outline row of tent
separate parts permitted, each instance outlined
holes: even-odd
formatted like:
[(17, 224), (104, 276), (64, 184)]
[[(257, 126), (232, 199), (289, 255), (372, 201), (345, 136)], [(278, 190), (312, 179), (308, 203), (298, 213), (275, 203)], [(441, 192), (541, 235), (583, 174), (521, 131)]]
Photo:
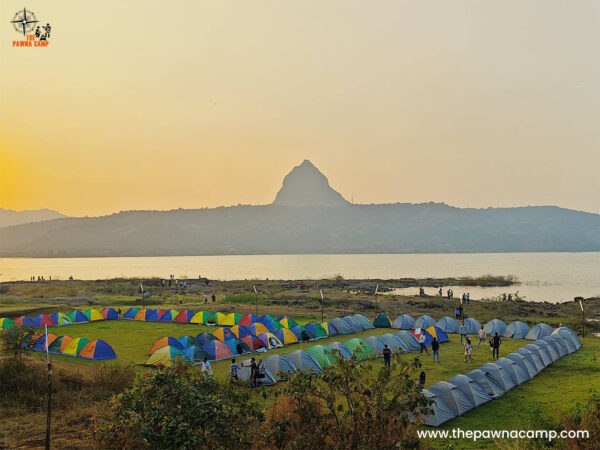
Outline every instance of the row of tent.
[(41, 314), (34, 317), (25, 316), (21, 316), (13, 320), (6, 318), (0, 318), (0, 329), (6, 329), (14, 327), (21, 327), (38, 328), (46, 326), (51, 327), (69, 325), (88, 322), (106, 320), (114, 320), (118, 319), (118, 312), (113, 308), (106, 308), (99, 310), (92, 308), (85, 311), (74, 310), (68, 314), (58, 312), (51, 315)]
[[(385, 313), (381, 313), (374, 319), (373, 324), (376, 327), (403, 329), (412, 329), (427, 328), (435, 325), (446, 333), (458, 333), (460, 325), (458, 321), (450, 316), (446, 316), (437, 321), (428, 315), (423, 315), (416, 319), (407, 314), (403, 314), (398, 317), (392, 322)], [(500, 336), (509, 338), (535, 340), (545, 336), (550, 336), (553, 330), (550, 326), (544, 323), (537, 324), (530, 328), (528, 325), (521, 321), (514, 321), (508, 325), (500, 319), (492, 319), (484, 325), (485, 334), (493, 336), (496, 332)], [(480, 322), (473, 318), (466, 318), (463, 324), (466, 328), (467, 334), (477, 334), (481, 327)]]
[(438, 382), (423, 391), (426, 396), (434, 401), (431, 414), (423, 417), (424, 423), (431, 426), (438, 426), (473, 409), (501, 396), (515, 387), (533, 378), (546, 367), (564, 356), (579, 350), (581, 344), (576, 334), (566, 326), (554, 329), (550, 336), (544, 336), (504, 357), (496, 360), (492, 363), (487, 363), (465, 375), (458, 375), (447, 381)]
[(117, 356), (110, 344), (100, 339), (89, 340), (84, 337), (73, 338), (67, 335), (60, 336), (49, 333), (47, 334), (38, 334), (32, 336), (28, 346), (29, 350), (52, 353), (92, 360), (100, 360), (115, 359)]

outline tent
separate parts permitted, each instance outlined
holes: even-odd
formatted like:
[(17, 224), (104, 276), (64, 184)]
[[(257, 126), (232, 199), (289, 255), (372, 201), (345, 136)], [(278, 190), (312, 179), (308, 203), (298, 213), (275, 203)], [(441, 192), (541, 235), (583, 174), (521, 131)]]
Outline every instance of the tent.
[(404, 352), (408, 352), (409, 350), (404, 343), (399, 337), (395, 335), (390, 333), (385, 334), (380, 336), (380, 337), (388, 346), (392, 351), (399, 349)]
[(33, 319), (35, 329), (41, 327), (45, 326), (49, 326), (50, 327), (55, 326), (55, 322), (48, 315), (44, 314), (40, 314)]
[(48, 350), (50, 353), (54, 353), (56, 354), (61, 353), (64, 348), (73, 340), (73, 338), (65, 335), (66, 336), (59, 336), (49, 345)]
[(194, 314), (192, 311), (188, 310), (182, 310), (184, 311), (180, 311), (177, 315), (172, 321), (176, 323), (190, 323), (191, 319), (193, 318)]
[(332, 355), (331, 350), (326, 347), (322, 345), (315, 345), (306, 350), (307, 354), (308, 353), (317, 361), (322, 368), (329, 367), (334, 364), (335, 360), (334, 356)]
[(444, 316), (436, 323), (436, 327), (440, 328), (446, 333), (458, 333), (459, 329), (459, 323), (453, 318), (449, 316)]
[(259, 317), (253, 314), (246, 314), (239, 320), (237, 324), (246, 327), (250, 326), (249, 325), (258, 321)]
[(340, 356), (346, 359), (349, 359), (352, 355), (352, 351), (344, 344), (336, 341), (327, 345), (327, 347), (331, 352), (332, 350), (332, 355), (335, 357)]
[(550, 336), (554, 330), (550, 326), (544, 323), (539, 323), (541, 324), (537, 324), (531, 328), (525, 337), (525, 339), (531, 340), (535, 340), (545, 336)]
[(289, 361), (295, 366), (297, 370), (301, 370), (301, 371), (318, 373), (322, 371), (322, 367), (320, 365), (310, 353), (300, 350), (298, 350), (285, 355), (285, 358)]
[(88, 321), (96, 321), (103, 320), (105, 319), (103, 315), (96, 309), (92, 308), (90, 308), (84, 312), (85, 316), (87, 317)]
[(317, 323), (309, 323), (305, 325), (305, 328), (312, 337), (316, 339), (325, 338), (327, 337), (327, 333), (325, 329), (319, 324)]
[(58, 326), (67, 325), (71, 325), (72, 323), (70, 319), (66, 314), (62, 313), (56, 313), (50, 316), (53, 322)]
[(124, 313), (123, 318), (126, 319), (134, 319), (137, 314), (140, 310), (140, 308), (135, 307), (131, 307), (133, 308), (130, 308)]
[(193, 315), (193, 316), (189, 321), (189, 323), (200, 324), (208, 324), (211, 319), (214, 318), (214, 314), (204, 311), (200, 311)]
[(487, 363), (479, 367), (479, 369), (485, 372), (488, 377), (492, 379), (506, 392), (512, 389), (517, 385), (512, 376), (501, 366), (497, 364), (493, 363)]
[(505, 358), (509, 359), (519, 366), (528, 376), (530, 380), (537, 375), (538, 371), (535, 364), (532, 359), (530, 354), (526, 356), (522, 353), (519, 353), (515, 351), (515, 352), (508, 354)]
[(298, 326), (298, 323), (294, 320), (290, 318), (286, 317), (285, 317), (277, 321), (282, 325), (282, 326), (288, 329), (290, 329), (296, 326)]
[(296, 336), (298, 341), (307, 341), (311, 339), (314, 339), (314, 337), (308, 330), (308, 329), (303, 326), (298, 325), (294, 327), (289, 330)]
[(263, 324), (269, 330), (269, 332), (274, 333), (274, 331), (279, 329), (283, 329), (284, 327), (282, 324), (277, 321), (269, 321)]
[(373, 326), (379, 328), (391, 328), (392, 326), (391, 320), (389, 318), (386, 313), (380, 313), (373, 321)]
[(558, 356), (557, 360), (563, 357), (567, 354), (568, 354), (567, 349), (563, 346), (562, 342), (559, 343), (554, 336), (550, 335), (552, 336), (545, 336), (539, 339), (542, 341), (545, 341), (547, 345), (553, 349), (556, 353)]
[(403, 329), (407, 330), (412, 329), (415, 327), (415, 319), (411, 316), (407, 314), (403, 314), (396, 318), (392, 324), (392, 328), (399, 329)]
[(383, 350), (387, 344), (382, 338), (375, 336), (370, 336), (363, 340), (365, 341), (367, 345), (369, 345), (375, 354), (382, 354)]
[(232, 326), (237, 325), (242, 317), (240, 314), (232, 312), (226, 315), (225, 316), (221, 322), (219, 322), (219, 325), (224, 326)]
[(155, 342), (149, 350), (147, 354), (152, 354), (161, 347), (170, 346), (183, 351), (184, 347), (176, 338), (172, 337), (162, 337)]
[(14, 322), (15, 323), (17, 327), (21, 328), (22, 326), (31, 328), (35, 327), (34, 319), (30, 317), (26, 316), (20, 316), (15, 319)]
[(428, 415), (422, 416), (424, 424), (436, 427), (456, 417), (456, 415), (450, 407), (445, 403), (443, 399), (427, 389), (423, 389), (423, 394), (429, 399), (433, 400), (433, 404), (429, 408), (433, 411)]
[(452, 411), (457, 416), (461, 416), (475, 407), (475, 406), (467, 394), (466, 394), (455, 385), (445, 381), (441, 381), (434, 384), (427, 389), (438, 398), (441, 398), (444, 402)]
[(106, 307), (100, 311), (101, 314), (105, 320), (118, 320), (119, 316), (117, 312), (114, 308)]
[(570, 328), (566, 327), (559, 327), (552, 332), (553, 335), (558, 334), (559, 334), (571, 342), (577, 351), (581, 346), (581, 343), (578, 338), (576, 333), (571, 330)]
[(336, 333), (333, 334), (350, 334), (354, 332), (347, 324), (345, 321), (339, 318), (333, 318), (335, 319), (331, 319), (328, 323), (329, 329), (329, 335), (332, 335), (331, 331), (331, 327), (332, 325), (335, 329)]
[(10, 319), (6, 318), (0, 318), (0, 329), (6, 329), (11, 328), (16, 326), (15, 322)]
[(485, 324), (484, 329), (486, 335), (494, 336), (497, 332), (499, 336), (503, 336), (503, 334), (507, 326), (505, 322), (499, 319), (493, 319)]
[(269, 331), (262, 323), (256, 322), (251, 324), (246, 328), (250, 331), (251, 335), (258, 336), (264, 333), (268, 333)]
[(227, 358), (232, 356), (233, 354), (230, 348), (226, 344), (219, 340), (215, 340), (206, 343), (201, 346), (209, 355), (209, 360), (219, 360)]
[(336, 328), (328, 322), (323, 322), (324, 323), (321, 323), (322, 328), (323, 328), (328, 336), (331, 336), (339, 334)]
[(414, 336), (417, 341), (417, 343), (423, 334), (425, 336), (425, 340), (424, 344), (426, 347), (430, 347), (433, 340), (433, 336), (429, 333), (427, 332), (423, 329), (418, 328), (409, 332)]
[(182, 352), (189, 360), (193, 364), (197, 364), (201, 362), (205, 358), (210, 359), (210, 355), (200, 346), (196, 345), (191, 345), (184, 348)]
[(363, 340), (359, 338), (355, 338), (348, 340), (345, 344), (349, 350), (356, 354), (357, 359), (363, 359), (373, 354), (373, 349)]
[(464, 326), (465, 324), (467, 334), (477, 334), (480, 329), (481, 329), (481, 325), (476, 319), (472, 318), (468, 318), (464, 320)]
[[(243, 361), (239, 370), (238, 371), (238, 376), (240, 380), (245, 381), (250, 380), (251, 374), (251, 359), (246, 359), (248, 360)], [(268, 368), (265, 363), (264, 378), (257, 379), (257, 384), (268, 386), (276, 384), (276, 379), (272, 372)]]
[(567, 354), (573, 353), (577, 350), (575, 346), (565, 335), (558, 333), (556, 334), (550, 335), (555, 338), (557, 342), (561, 344), (566, 350)]
[(149, 309), (142, 309), (136, 314), (135, 319), (135, 320), (146, 321), (154, 321), (154, 322), (158, 321), (158, 311), (156, 310), (151, 309), (147, 308)]
[(436, 338), (439, 344), (440, 343), (444, 343), (449, 341), (449, 339), (446, 333), (440, 328), (436, 326), (432, 326), (425, 329), (425, 332), (429, 333), (431, 336)]
[(269, 332), (265, 333), (263, 333), (257, 336), (258, 340), (260, 340), (265, 348), (268, 349), (280, 347), (284, 346), (283, 345), (283, 343), (273, 334)]
[(294, 333), (290, 330), (286, 328), (282, 328), (280, 329), (276, 329), (273, 334), (279, 339), (279, 341), (285, 345), (294, 344), (294, 343), (298, 343), (298, 339)]
[(517, 364), (514, 360), (504, 357), (494, 360), (494, 363), (503, 368), (505, 372), (511, 377), (515, 385), (519, 385), (531, 379), (529, 375), (527, 368), (520, 364)]
[(511, 354), (517, 354), (523, 356), (534, 368), (537, 374), (546, 367), (538, 352), (534, 352), (529, 348), (520, 348), (516, 350)]
[(275, 377), (276, 381), (282, 381), (288, 379), (289, 375), (297, 372), (297, 369), (293, 363), (289, 360), (281, 355), (273, 355), (268, 357), (263, 361), (266, 367)]
[(532, 343), (522, 347), (527, 350), (528, 350), (537, 356), (544, 366), (544, 368), (552, 363), (552, 359), (548, 353), (547, 349), (544, 347), (536, 346)]
[(97, 360), (116, 359), (117, 357), (115, 352), (111, 346), (106, 342), (100, 339), (96, 339), (87, 343), (80, 351), (78, 356), (85, 359)]
[(245, 353), (249, 353), (251, 352), (250, 348), (247, 343), (239, 339), (233, 338), (225, 340), (225, 344), (229, 347), (233, 355), (239, 355)]
[(370, 329), (374, 329), (375, 328), (371, 323), (367, 317), (361, 314), (354, 314), (352, 317), (358, 322), (363, 329), (364, 330)]
[(177, 310), (172, 309), (170, 310), (165, 310), (159, 317), (159, 322), (169, 323), (173, 322), (179, 313)]
[(188, 364), (190, 363), (190, 359), (181, 349), (169, 346), (160, 348), (151, 355), (149, 357), (146, 362), (147, 365), (151, 365), (156, 366), (160, 365), (165, 366), (171, 366), (173, 362), (176, 358), (180, 358), (184, 362)]
[(551, 359), (551, 362), (554, 362), (560, 359), (558, 352), (547, 342), (540, 339), (532, 343), (535, 346), (540, 347), (538, 348), (544, 347)]
[(83, 312), (75, 310), (68, 314), (69, 319), (70, 319), (73, 324), (76, 323), (88, 322), (89, 320), (85, 315)]
[(215, 324), (220, 326), (225, 324), (223, 323), (227, 321), (226, 315), (224, 313), (218, 312), (212, 314), (205, 323), (208, 324)]
[(213, 331), (212, 334), (219, 340), (223, 342), (228, 339), (235, 338), (237, 337), (227, 328), (221, 327)]
[(508, 325), (505, 329), (501, 335), (505, 337), (517, 339), (522, 339), (526, 336), (530, 329), (528, 325), (521, 321), (514, 321)]
[(80, 337), (74, 339), (67, 344), (61, 352), (62, 354), (72, 356), (78, 356), (82, 349), (88, 344), (89, 340), (84, 337)]
[(490, 395), (486, 391), (479, 383), (465, 375), (459, 374), (447, 381), (449, 383), (455, 386), (459, 389), (466, 395), (474, 407), (478, 407), (485, 403), (490, 401), (491, 399)]
[(256, 337), (252, 335), (247, 335), (239, 338), (239, 339), (245, 343), (252, 352), (259, 348), (263, 348), (264, 344)]
[(51, 333), (48, 333), (47, 339), (46, 341), (46, 336), (45, 334), (41, 336), (38, 340), (36, 340), (33, 346), (33, 350), (36, 351), (44, 352), (46, 351), (46, 347), (52, 344), (58, 337), (58, 336)]
[(359, 322), (353, 317), (351, 316), (346, 316), (342, 318), (342, 321), (345, 322), (349, 329), (354, 333), (363, 331), (363, 329)]
[(263, 325), (267, 323), (268, 322), (278, 322), (276, 318), (272, 316), (267, 314), (267, 315), (260, 316), (257, 321), (258, 322), (262, 323)]
[(252, 332), (247, 328), (243, 326), (239, 325), (235, 325), (230, 328), (231, 333), (233, 333), (238, 339), (245, 336), (252, 335)]
[(204, 345), (204, 344), (214, 340), (218, 340), (218, 339), (214, 334), (210, 333), (201, 333), (196, 336), (196, 340), (200, 345)]
[(198, 346), (200, 345), (196, 339), (196, 338), (192, 336), (187, 335), (181, 337), (177, 339), (184, 349), (190, 346), (194, 345)]
[(414, 328), (420, 328), (424, 329), (429, 327), (431, 326), (435, 326), (436, 322), (433, 318), (428, 315), (422, 315), (415, 321)]
[(395, 334), (404, 344), (409, 351), (416, 350), (420, 350), (420, 345), (415, 336), (411, 332), (406, 330), (402, 330)]
[(467, 377), (474, 381), (488, 394), (490, 398), (497, 398), (505, 394), (506, 392), (502, 382), (499, 383), (496, 378), (491, 376), (487, 370), (475, 369), (466, 374)]

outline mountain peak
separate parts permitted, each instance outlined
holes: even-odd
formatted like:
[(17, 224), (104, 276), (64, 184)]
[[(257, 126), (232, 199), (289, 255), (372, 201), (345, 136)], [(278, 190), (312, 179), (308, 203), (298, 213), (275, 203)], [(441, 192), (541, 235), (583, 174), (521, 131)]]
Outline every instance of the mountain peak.
[(309, 160), (304, 160), (301, 164), (295, 167), (285, 176), (282, 187), (277, 194), (273, 204), (283, 206), (298, 206), (302, 207), (315, 206), (344, 206), (349, 203), (336, 191), (330, 187), (327, 177)]

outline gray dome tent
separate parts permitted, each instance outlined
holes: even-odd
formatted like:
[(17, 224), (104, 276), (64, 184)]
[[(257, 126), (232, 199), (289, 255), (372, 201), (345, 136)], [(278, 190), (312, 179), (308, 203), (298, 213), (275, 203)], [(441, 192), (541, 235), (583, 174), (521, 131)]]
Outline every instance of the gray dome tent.
[(333, 327), (337, 330), (337, 334), (352, 334), (353, 332), (351, 328), (347, 325), (345, 321), (339, 318), (334, 318), (329, 321), (329, 324), (333, 325)]
[(364, 341), (370, 346), (374, 353), (381, 355), (386, 344), (384, 340), (379, 337), (375, 336), (370, 336), (364, 339)]
[(405, 345), (410, 351), (415, 350), (420, 350), (420, 346), (419, 343), (414, 335), (408, 331), (402, 330), (395, 334)]
[(493, 363), (487, 363), (478, 368), (486, 373), (487, 371), (486, 375), (493, 379), (507, 392), (515, 387), (516, 383), (511, 375), (505, 371), (503, 367), (497, 364)]
[(485, 324), (484, 329), (486, 335), (494, 336), (496, 332), (500, 336), (502, 336), (507, 326), (505, 322), (499, 319), (493, 319)]
[(534, 345), (539, 347), (541, 346), (545, 347), (552, 361), (553, 362), (558, 361), (556, 360), (560, 359), (559, 355), (556, 349), (547, 342), (540, 339), (532, 343)]
[(438, 398), (441, 398), (445, 403), (453, 412), (457, 416), (461, 416), (475, 407), (475, 406), (468, 396), (455, 385), (445, 381), (439, 381), (427, 389)]
[(459, 374), (447, 381), (459, 388), (470, 400), (474, 407), (477, 407), (491, 400), (491, 398), (484, 388), (479, 383), (465, 375)]
[(435, 326), (436, 322), (431, 316), (427, 315), (422, 315), (416, 320), (414, 325), (414, 329), (418, 329), (419, 328), (423, 329), (427, 328), (431, 326)]
[(546, 342), (548, 346), (552, 347), (556, 352), (557, 353), (559, 358), (561, 358), (566, 355), (568, 354), (568, 352), (564, 345), (562, 341), (560, 343), (558, 340), (555, 336), (545, 336), (540, 339), (541, 340)]
[(370, 329), (374, 329), (375, 328), (370, 322), (367, 317), (361, 314), (356, 314), (352, 316), (360, 325), (363, 329), (364, 330)]
[(353, 317), (351, 316), (346, 316), (342, 318), (342, 319), (352, 331), (354, 333), (363, 331), (363, 329), (359, 322)]
[(467, 334), (477, 334), (479, 330), (481, 327), (481, 325), (476, 319), (472, 318), (468, 318), (464, 320), (464, 325), (466, 329)]
[(521, 321), (514, 321), (506, 327), (502, 335), (502, 336), (510, 338), (519, 339), (524, 339), (530, 329), (528, 325)]
[(545, 368), (552, 363), (552, 359), (548, 353), (546, 347), (536, 346), (532, 343), (528, 344), (523, 348), (528, 350), (537, 355), (542, 362)]
[(539, 353), (535, 351), (530, 348), (522, 347), (524, 348), (517, 349), (514, 353), (520, 354), (531, 361), (538, 373), (546, 367)]
[(399, 349), (404, 352), (409, 352), (408, 348), (400, 338), (394, 334), (387, 333), (379, 337), (393, 350)]
[(532, 340), (536, 340), (542, 337), (551, 335), (553, 331), (551, 327), (543, 322), (532, 327), (526, 335), (525, 339)]
[(466, 376), (479, 384), (488, 394), (492, 398), (498, 398), (507, 392), (503, 384), (498, 382), (495, 377), (490, 376), (488, 371), (479, 369), (475, 369), (466, 374)]
[(521, 367), (521, 369), (525, 371), (530, 379), (534, 378), (538, 373), (538, 371), (535, 364), (531, 358), (531, 355), (526, 356), (523, 354), (516, 351), (506, 356), (506, 358), (512, 360), (513, 362)]
[(495, 364), (499, 365), (504, 369), (505, 373), (509, 374), (516, 386), (525, 382), (530, 380), (529, 374), (526, 368), (524, 368), (511, 359), (504, 357), (495, 361)]
[(581, 347), (581, 343), (575, 332), (573, 332), (570, 328), (566, 327), (559, 327), (552, 332), (552, 334), (559, 334), (567, 339), (574, 345), (576, 350), (577, 350)]
[(459, 329), (459, 323), (453, 318), (449, 316), (446, 316), (442, 318), (436, 323), (436, 326), (443, 330), (446, 333), (458, 333)]
[(567, 354), (571, 354), (577, 350), (575, 346), (565, 335), (559, 333), (551, 335), (556, 339), (557, 343), (558, 342), (566, 349), (567, 353)]
[(410, 329), (414, 329), (415, 321), (415, 319), (411, 316), (407, 314), (403, 314), (396, 318), (392, 324), (392, 328), (399, 329), (409, 330)]
[(434, 401), (434, 402), (431, 406), (432, 413), (423, 417), (424, 424), (436, 427), (456, 417), (456, 415), (448, 405), (438, 396), (427, 389), (423, 389), (423, 394), (428, 398)]
[(307, 352), (301, 350), (297, 350), (284, 356), (289, 361), (299, 370), (306, 372), (307, 371), (311, 371), (315, 373), (318, 373), (322, 371), (320, 364)]
[(264, 361), (266, 367), (275, 377), (279, 381), (285, 380), (289, 374), (297, 373), (297, 369), (293, 363), (282, 355), (276, 354), (266, 358)]
[(350, 359), (352, 355), (352, 351), (344, 344), (336, 341), (327, 345), (327, 348), (331, 350), (336, 350), (340, 356), (341, 356), (346, 359)]

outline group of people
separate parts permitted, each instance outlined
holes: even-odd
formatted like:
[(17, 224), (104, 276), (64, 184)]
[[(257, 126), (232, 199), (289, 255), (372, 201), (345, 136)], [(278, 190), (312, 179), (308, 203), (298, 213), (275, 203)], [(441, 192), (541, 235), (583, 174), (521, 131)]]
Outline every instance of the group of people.
[[(37, 276), (37, 281), (45, 281), (45, 280), (44, 276)], [(36, 276), (31, 276), (29, 281), (36, 281)], [(49, 281), (53, 280), (52, 279), (51, 275), (50, 277), (49, 275)], [(71, 275), (70, 280), (72, 280), (72, 276)]]
[[(250, 367), (250, 387), (257, 387), (262, 385), (262, 381), (266, 375), (266, 368), (264, 363), (262, 359), (257, 360), (252, 356), (249, 366), (244, 366), (244, 363), (237, 363), (235, 358), (231, 360), (230, 369), (228, 377), (234, 380), (239, 380), (239, 372), (241, 368), (246, 367)], [(212, 375), (212, 369), (210, 369), (210, 375)], [(204, 371), (204, 365), (202, 370)]]

